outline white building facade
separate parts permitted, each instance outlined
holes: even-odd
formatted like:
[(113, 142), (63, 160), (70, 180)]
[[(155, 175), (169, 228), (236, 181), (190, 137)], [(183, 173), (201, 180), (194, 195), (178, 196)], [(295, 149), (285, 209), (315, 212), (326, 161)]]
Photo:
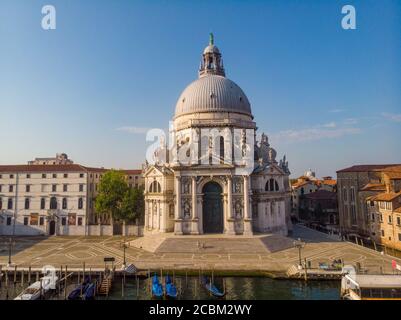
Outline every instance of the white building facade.
[[(118, 234), (122, 234), (121, 226), (112, 226), (109, 221), (104, 221), (95, 213), (94, 202), (98, 192), (98, 186), (103, 174), (108, 170), (103, 168), (91, 168), (76, 164), (65, 158), (61, 160), (70, 164), (62, 164), (52, 160), (57, 158), (38, 158), (26, 165), (0, 165), (0, 235), (25, 235), (29, 236), (44, 235), (114, 235), (119, 228)], [(143, 187), (142, 170), (122, 170), (126, 177), (128, 185), (132, 188)], [(130, 230), (135, 228), (129, 226)]]
[(276, 151), (270, 146), (267, 136), (262, 134), (260, 142), (256, 142), (256, 126), (248, 99), (240, 87), (226, 77), (221, 55), (212, 38), (209, 44), (204, 50), (199, 71), (199, 78), (190, 84), (182, 93), (177, 102), (170, 133), (173, 147), (162, 141), (161, 147), (156, 150), (153, 164), (145, 166), (145, 232), (173, 232), (178, 235), (215, 233), (234, 235), (251, 235), (257, 232), (287, 234), (290, 227), (290, 189), (288, 164), (285, 157), (280, 161), (276, 161)]

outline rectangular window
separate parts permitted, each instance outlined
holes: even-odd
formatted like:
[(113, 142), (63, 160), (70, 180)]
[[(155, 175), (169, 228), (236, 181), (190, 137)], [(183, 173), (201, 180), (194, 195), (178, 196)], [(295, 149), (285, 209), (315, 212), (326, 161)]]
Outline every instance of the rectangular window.
[(66, 217), (62, 217), (62, 218), (61, 222), (64, 227), (66, 224)]
[(401, 217), (397, 217), (397, 225), (400, 226), (401, 224)]
[(392, 224), (392, 218), (390, 214), (388, 217), (388, 223), (391, 224)]
[(384, 237), (385, 235), (385, 234), (384, 230), (381, 230), (381, 236)]
[(55, 174), (52, 174), (53, 179), (54, 178), (57, 178), (57, 174), (53, 173)]
[(39, 216), (38, 213), (31, 213), (30, 216), (30, 225), (38, 225), (38, 220)]
[(81, 218), (83, 217), (78, 217), (78, 225), (81, 226), (82, 226), (83, 219)]
[(7, 217), (6, 223), (7, 225), (11, 225), (12, 218), (11, 217)]
[(42, 174), (42, 178), (46, 178), (46, 174)]
[(401, 241), (401, 233), (398, 233), (398, 240)]
[(39, 220), (39, 225), (42, 225), (40, 226), (44, 225), (44, 217), (40, 217)]
[(83, 192), (84, 190), (84, 186), (85, 185), (81, 184), (79, 186), (79, 192)]
[(26, 177), (28, 179), (32, 178), (31, 177), (30, 174), (27, 174)]
[(379, 221), (382, 222), (383, 222), (383, 216), (380, 212), (379, 217)]
[(52, 187), (52, 192), (56, 192), (57, 190), (57, 185), (53, 184)]
[(26, 185), (26, 192), (30, 192), (30, 185)]
[(68, 186), (69, 185), (65, 184), (63, 186), (63, 192), (67, 192), (68, 188)]
[(68, 225), (76, 225), (76, 213), (68, 213)]
[(10, 193), (13, 192), (14, 188), (13, 189), (13, 185), (9, 185), (9, 191)]
[(24, 217), (23, 222), (24, 220), (23, 224), (24, 222), (24, 225), (28, 225), (28, 222), (29, 218), (28, 217)]
[(15, 178), (14, 177), (13, 173), (12, 175), (11, 173), (9, 177), (11, 178), (9, 179), (11, 179)]
[(374, 205), (374, 201), (370, 201), (370, 206), (373, 207)]
[(371, 219), (374, 223), (375, 219), (375, 216), (373, 212), (371, 215)]
[(84, 177), (84, 174), (82, 173), (80, 173), (79, 177), (82, 178)]
[(66, 173), (64, 173), (64, 178), (68, 178), (68, 174)]
[(2, 185), (0, 185), (0, 194), (2, 191)]
[(351, 205), (350, 207), (351, 213), (351, 223), (354, 225), (358, 224), (357, 223), (356, 210), (355, 205)]

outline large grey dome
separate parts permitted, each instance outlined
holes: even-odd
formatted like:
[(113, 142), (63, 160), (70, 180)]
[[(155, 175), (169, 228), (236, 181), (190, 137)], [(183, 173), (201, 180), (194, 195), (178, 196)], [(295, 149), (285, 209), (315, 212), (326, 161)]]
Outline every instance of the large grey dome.
[(187, 86), (180, 96), (176, 104), (175, 117), (185, 114), (204, 112), (232, 112), (244, 114), (252, 116), (250, 104), (245, 94), (237, 84), (223, 76), (209, 74), (198, 79)]

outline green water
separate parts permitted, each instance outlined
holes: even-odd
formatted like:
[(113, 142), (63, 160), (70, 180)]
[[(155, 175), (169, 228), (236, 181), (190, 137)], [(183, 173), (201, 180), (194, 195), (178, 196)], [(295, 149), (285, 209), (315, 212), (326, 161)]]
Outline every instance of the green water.
[[(243, 299), (248, 300), (272, 300), (276, 299), (293, 300), (336, 300), (340, 299), (340, 281), (311, 281), (306, 283), (303, 281), (281, 280), (274, 280), (269, 278), (253, 277), (226, 277), (224, 278), (216, 278), (215, 281), (216, 286), (223, 291), (224, 287), (226, 288), (226, 299), (231, 300)], [(102, 299), (125, 299), (127, 300), (138, 299), (142, 300), (151, 298), (149, 280), (143, 280), (139, 281), (138, 288), (134, 280), (127, 280), (123, 293), (122, 286), (122, 282), (114, 283), (112, 292), (108, 298), (102, 296)], [(180, 294), (180, 299), (214, 299), (199, 283), (198, 277), (188, 277), (187, 282), (185, 277), (176, 277), (175, 282)]]
[[(262, 277), (216, 277), (214, 282), (217, 287), (223, 291), (225, 286), (226, 292), (226, 300), (232, 300), (242, 299), (249, 300), (273, 300), (277, 299), (292, 300), (336, 300), (340, 299), (340, 281), (309, 281), (309, 282), (290, 280), (278, 280)], [(108, 297), (104, 296), (98, 296), (97, 299), (103, 300), (107, 299), (112, 300), (142, 300), (151, 299), (149, 279), (141, 279), (136, 282), (135, 278), (127, 278), (123, 291), (122, 288), (122, 278), (115, 277), (112, 289)], [(210, 296), (203, 286), (199, 286), (199, 277), (194, 277), (176, 276), (175, 281), (179, 294), (179, 299), (207, 300), (216, 298)], [(3, 281), (3, 285), (0, 289), (0, 299), (12, 299), (22, 291), (21, 285), (17, 283), (15, 287), (11, 283), (7, 291)], [(71, 279), (67, 287), (67, 294), (77, 286), (77, 280)], [(64, 291), (59, 294), (54, 294), (47, 299), (55, 300), (64, 299)]]

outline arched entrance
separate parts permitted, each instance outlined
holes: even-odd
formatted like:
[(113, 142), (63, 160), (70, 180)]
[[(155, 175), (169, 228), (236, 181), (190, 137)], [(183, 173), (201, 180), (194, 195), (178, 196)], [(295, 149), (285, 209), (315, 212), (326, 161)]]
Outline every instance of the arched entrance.
[(50, 222), (49, 231), (49, 235), (54, 235), (55, 233), (55, 221), (53, 220), (51, 221)]
[(205, 184), (202, 191), (204, 195), (203, 196), (203, 233), (223, 233), (224, 228), (223, 213), (222, 188), (218, 183), (212, 181)]

